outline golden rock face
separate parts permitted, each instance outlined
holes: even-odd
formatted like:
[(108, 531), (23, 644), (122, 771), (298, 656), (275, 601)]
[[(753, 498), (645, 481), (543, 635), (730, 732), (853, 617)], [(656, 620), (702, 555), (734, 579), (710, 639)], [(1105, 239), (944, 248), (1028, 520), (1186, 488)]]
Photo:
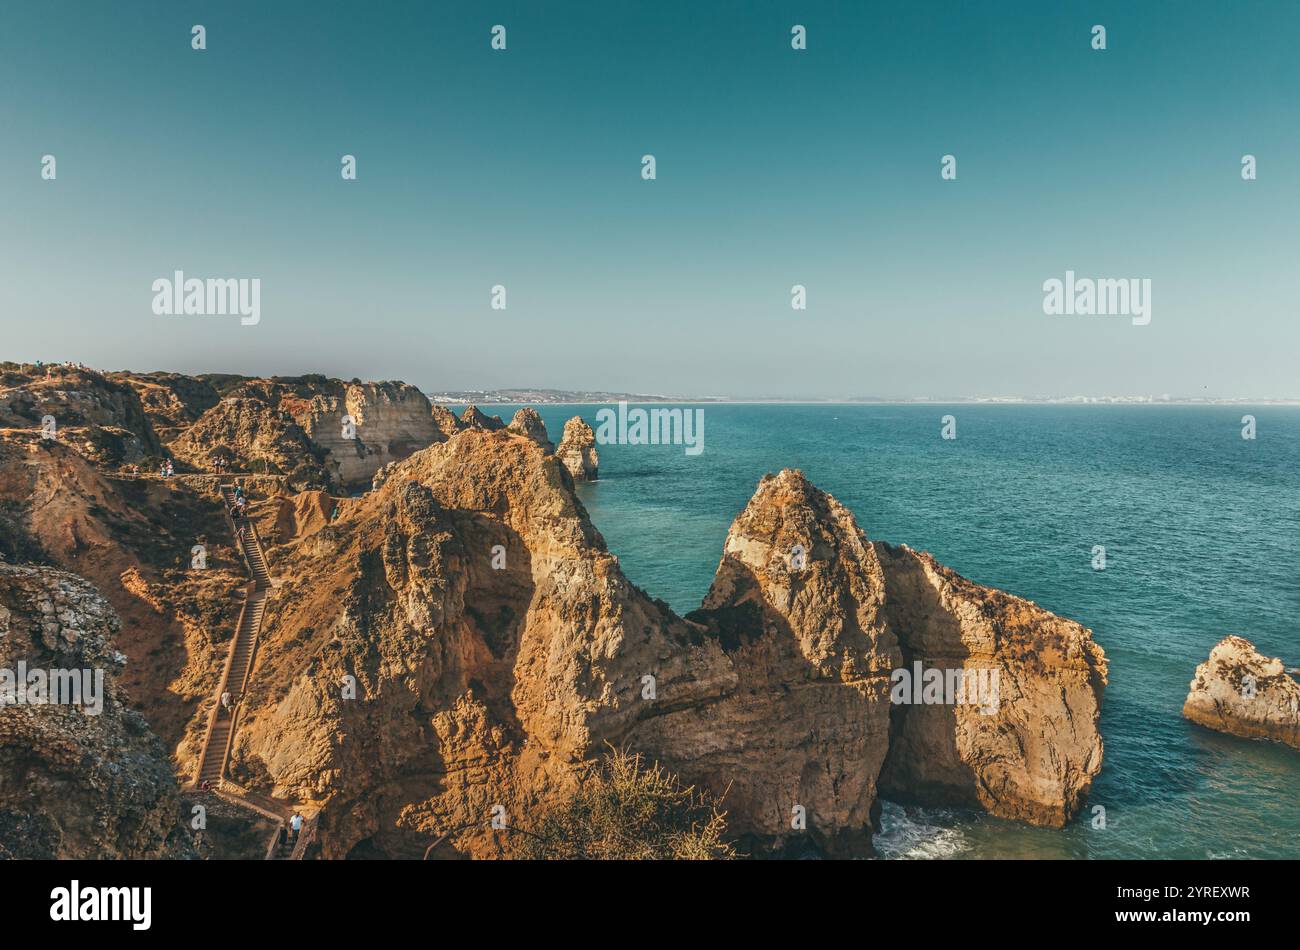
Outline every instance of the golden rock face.
[[(166, 376), (176, 400), (149, 397), (168, 417), (171, 451), (202, 463), (216, 441), (235, 443), (234, 472), (257, 452), (280, 452), (284, 466), (321, 481), (304, 492), (286, 475), (240, 476), (274, 582), (231, 744), (226, 775), (254, 795), (318, 813), (321, 856), (418, 857), (446, 835), (441, 853), (498, 856), (506, 840), (492, 818), (523, 828), (574, 787), (580, 769), (615, 745), (644, 755), (722, 799), (729, 830), (755, 852), (816, 847), (827, 854), (867, 855), (881, 797), (967, 806), (1039, 824), (1061, 826), (1081, 808), (1103, 757), (1097, 722), (1107, 663), (1088, 630), (1021, 599), (970, 583), (924, 554), (869, 540), (848, 510), (792, 469), (764, 477), (722, 542), (719, 568), (700, 609), (681, 618), (627, 579), (574, 492), (573, 481), (598, 474), (594, 432), (575, 416), (554, 453), (537, 413), (522, 409), (508, 427), (471, 409), (459, 421), (401, 384), (347, 384), (315, 377), (188, 384)], [(194, 773), (247, 577), (216, 489), (223, 475), (180, 475), (166, 480), (123, 477), (61, 442), (40, 452), (0, 441), (0, 545), (24, 559), (40, 556), (92, 580), (126, 623), (111, 635), (128, 660), (120, 677), (125, 701), (145, 713), (185, 781)], [(335, 448), (319, 441), (341, 419), (391, 428), (371, 490), (351, 498), (330, 489)], [(996, 704), (897, 703), (890, 685), (895, 672), (917, 667), (998, 675)], [(208, 568), (189, 570), (191, 545), (205, 544)]]
[(1210, 729), (1248, 738), (1270, 739), (1300, 749), (1300, 683), (1286, 669), (1281, 659), (1262, 656), (1250, 641), (1238, 636), (1228, 636), (1213, 647), (1206, 662), (1197, 666), (1183, 709), (1184, 717)]

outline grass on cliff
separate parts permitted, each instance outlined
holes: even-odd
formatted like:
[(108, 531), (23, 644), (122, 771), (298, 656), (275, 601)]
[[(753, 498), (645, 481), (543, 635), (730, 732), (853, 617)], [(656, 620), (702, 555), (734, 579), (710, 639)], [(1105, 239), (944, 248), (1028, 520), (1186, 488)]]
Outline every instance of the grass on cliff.
[(613, 748), (607, 757), (583, 776), (575, 793), (543, 815), (538, 825), (512, 837), (513, 856), (525, 859), (626, 860), (696, 860), (733, 859), (736, 855), (734, 848), (724, 840), (726, 833), (725, 813), (709, 793), (682, 785), (677, 777), (658, 765), (644, 762), (641, 756)]

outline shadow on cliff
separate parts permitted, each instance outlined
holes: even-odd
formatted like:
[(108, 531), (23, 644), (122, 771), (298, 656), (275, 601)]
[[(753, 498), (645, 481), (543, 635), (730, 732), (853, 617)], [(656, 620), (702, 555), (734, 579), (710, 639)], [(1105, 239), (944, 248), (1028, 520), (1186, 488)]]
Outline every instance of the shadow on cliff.
[[(834, 724), (806, 715), (797, 734), (781, 745), (772, 723), (790, 723), (791, 710), (805, 687), (841, 688), (849, 712), (862, 703), (859, 684), (823, 670), (800, 650), (798, 636), (786, 617), (763, 601), (759, 578), (743, 562), (733, 558), (729, 568), (735, 591), (743, 591), (733, 604), (711, 608), (700, 608), (685, 615), (702, 637), (714, 639), (735, 666), (740, 689), (720, 699), (737, 699), (744, 710), (730, 735), (714, 737), (728, 752), (703, 769), (693, 749), (675, 756), (671, 747), (655, 750), (662, 762), (688, 782), (702, 783), (721, 799), (738, 851), (757, 857), (872, 857), (871, 834), (879, 828), (880, 801), (874, 794), (856, 824), (837, 827), (819, 826), (815, 812), (845, 807), (846, 782), (862, 781), (865, 796), (877, 777), (850, 774), (867, 766), (861, 759), (872, 758), (870, 722), (864, 724), (858, 760), (832, 733)], [(793, 793), (792, 801), (817, 802), (821, 808), (807, 807), (805, 829), (775, 836), (751, 829), (763, 813), (772, 811), (773, 786)], [(848, 617), (841, 645), (845, 653), (864, 653), (880, 647)], [(830, 715), (847, 712), (834, 698), (829, 704), (814, 702), (808, 708), (814, 711), (830, 707)], [(781, 708), (756, 716), (751, 705), (756, 698)], [(774, 776), (771, 761), (785, 758), (785, 775)], [(778, 809), (782, 823), (791, 821), (788, 804)], [(841, 774), (833, 774), (837, 756)]]
[[(957, 745), (958, 727), (957, 706), (949, 703), (927, 704), (893, 703), (891, 693), (889, 746), (879, 781), (880, 794), (891, 801), (934, 807), (939, 806), (980, 808), (980, 803), (975, 791), (981, 779), (963, 760)], [(873, 542), (884, 573), (886, 618), (898, 641), (904, 667), (915, 680), (915, 663), (920, 660), (923, 671), (962, 669), (971, 654), (963, 642), (959, 623), (942, 604), (938, 590), (929, 582), (918, 561), (907, 552), (881, 542)], [(908, 682), (908, 693), (920, 693), (924, 684)]]
[[(419, 665), (418, 695), (409, 709), (394, 711), (414, 741), (405, 762), (397, 769), (378, 761), (367, 767), (369, 774), (386, 777), (382, 784), (357, 787), (345, 797), (331, 802), (320, 830), (346, 845), (348, 859), (421, 858), (432, 841), (471, 815), (489, 819), (503, 783), (493, 768), (524, 747), (528, 735), (516, 712), (513, 695), (517, 682), (516, 665), (528, 608), (535, 595), (531, 554), (520, 533), (487, 514), (465, 510), (443, 510), (453, 540), (446, 546), (456, 552), (443, 566), (450, 586), (441, 620), (424, 642), (426, 653)], [(372, 618), (393, 617), (403, 593), (390, 586), (378, 551), (371, 550), (363, 561), (360, 585), (366, 593), (356, 612)], [(379, 682), (385, 660), (378, 647), (380, 619), (369, 624), (366, 653), (360, 658), (365, 675)], [(378, 735), (352, 735), (346, 741), (361, 753), (381, 744)], [(367, 716), (357, 724), (367, 733), (392, 731), (392, 722)], [(469, 857), (451, 841), (442, 842), (435, 857)]]

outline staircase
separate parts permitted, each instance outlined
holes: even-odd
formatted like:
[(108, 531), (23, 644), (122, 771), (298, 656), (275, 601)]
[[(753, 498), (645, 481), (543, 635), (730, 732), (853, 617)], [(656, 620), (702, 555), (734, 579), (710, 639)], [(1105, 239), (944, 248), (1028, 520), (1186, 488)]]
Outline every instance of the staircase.
[[(251, 577), (217, 695), (194, 784), (199, 785), (206, 781), (215, 787), (222, 781), (242, 697), (249, 682), (256, 655), (261, 625), (272, 583), (260, 538), (252, 521), (230, 519), (231, 526), (245, 559)], [(235, 487), (227, 483), (220, 488), (228, 515), (234, 504)], [(220, 697), (225, 691), (231, 693), (232, 707), (228, 712), (220, 702)]]
[[(212, 713), (194, 782), (197, 787), (207, 780), (216, 796), (285, 824), (294, 808), (281, 801), (267, 798), (226, 779), (225, 772), (232, 740), (242, 707), (240, 703), (250, 681), (256, 660), (262, 622), (270, 592), (273, 586), (260, 537), (253, 523), (243, 518), (237, 520), (228, 516), (236, 501), (234, 484), (222, 484), (220, 488), (231, 528), (244, 557), (250, 578)], [(302, 830), (291, 848), (281, 849), (278, 844), (278, 827), (268, 845), (265, 857), (270, 860), (303, 860), (316, 835), (319, 814), (304, 821)], [(232, 709), (228, 712), (220, 703), (221, 694), (228, 691), (232, 696)]]

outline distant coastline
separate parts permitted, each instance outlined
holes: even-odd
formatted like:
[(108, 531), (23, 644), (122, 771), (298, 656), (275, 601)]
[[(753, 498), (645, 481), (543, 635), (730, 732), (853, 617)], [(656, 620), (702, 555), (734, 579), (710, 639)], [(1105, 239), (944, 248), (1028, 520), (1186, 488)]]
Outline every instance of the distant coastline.
[(983, 396), (932, 397), (871, 397), (815, 398), (771, 397), (737, 398), (726, 396), (672, 395), (537, 389), (499, 389), (501, 390), (424, 392), (433, 404), (446, 406), (541, 405), (587, 405), (626, 402), (630, 404), (723, 405), (826, 405), (830, 406), (883, 405), (1125, 406), (1300, 406), (1300, 398), (1131, 396), (1011, 397)]

